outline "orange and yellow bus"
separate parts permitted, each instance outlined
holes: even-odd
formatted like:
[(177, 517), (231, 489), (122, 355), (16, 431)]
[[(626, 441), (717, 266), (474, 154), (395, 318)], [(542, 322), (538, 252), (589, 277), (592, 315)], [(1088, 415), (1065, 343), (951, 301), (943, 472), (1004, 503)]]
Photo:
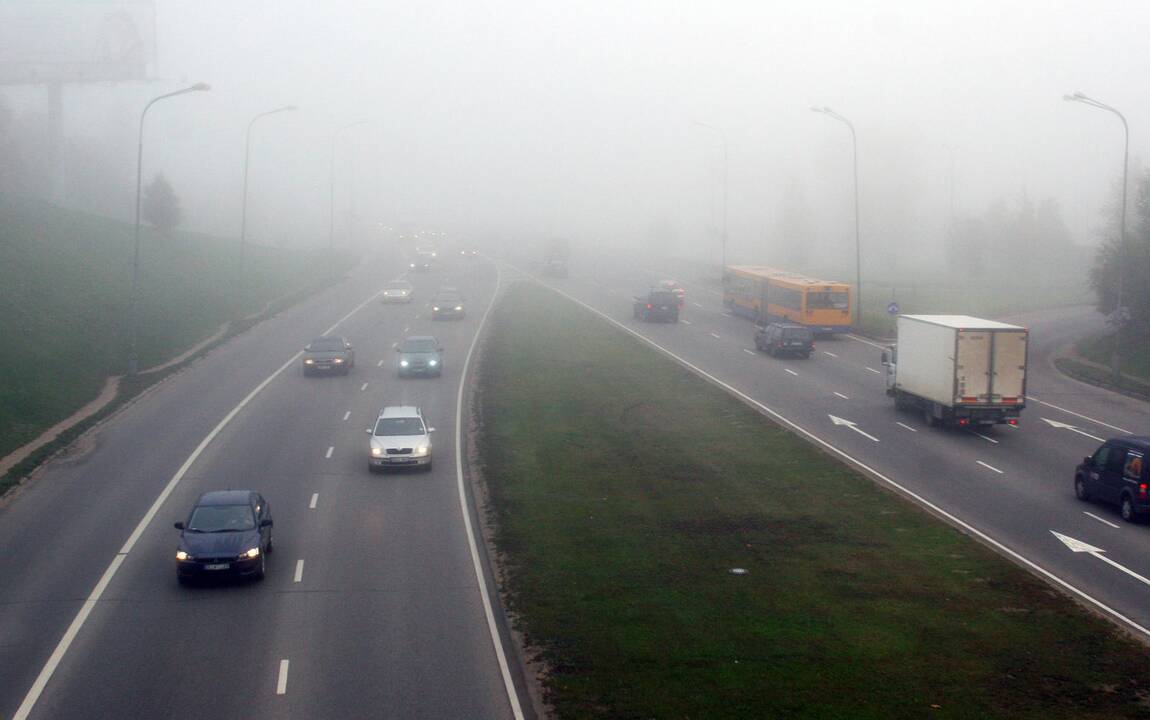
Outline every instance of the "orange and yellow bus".
[(735, 313), (748, 317), (758, 323), (786, 321), (804, 325), (818, 333), (848, 332), (851, 328), (853, 298), (850, 285), (839, 282), (818, 280), (770, 267), (733, 265), (725, 268), (723, 280), (723, 303)]

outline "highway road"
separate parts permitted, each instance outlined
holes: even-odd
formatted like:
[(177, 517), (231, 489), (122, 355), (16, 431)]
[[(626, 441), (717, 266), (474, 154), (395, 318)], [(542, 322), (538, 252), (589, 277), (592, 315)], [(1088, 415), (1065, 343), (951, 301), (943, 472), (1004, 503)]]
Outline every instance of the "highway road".
[[(1077, 501), (1072, 486), (1074, 467), (1107, 437), (1150, 432), (1147, 404), (1065, 378), (1053, 368), (1052, 357), (1068, 342), (1099, 327), (1100, 318), (1088, 308), (1057, 309), (1012, 318), (1032, 328), (1028, 401), (1019, 428), (1003, 426), (983, 432), (929, 428), (918, 414), (897, 411), (885, 391), (885, 372), (880, 359), (882, 345), (850, 335), (819, 341), (813, 359), (776, 359), (754, 350), (752, 323), (725, 311), (715, 287), (679, 277), (650, 261), (601, 259), (572, 267), (570, 279), (539, 279), (676, 356), (829, 450), (942, 514), (1037, 573), (1136, 632), (1150, 636), (1150, 527), (1123, 523), (1113, 507)], [(651, 285), (667, 277), (680, 280), (688, 289), (680, 324), (643, 323), (632, 318), (631, 298)], [(850, 498), (822, 511), (841, 522), (850, 522)], [(1054, 533), (1089, 545), (1074, 544), (1076, 551)]]
[[(145, 396), (100, 428), (87, 451), (53, 462), (0, 513), (0, 718), (337, 718), (508, 718), (518, 711), (517, 670), (501, 663), (499, 608), (487, 609), (473, 545), (461, 497), (456, 458), (457, 409), (465, 359), (498, 287), (498, 268), (486, 258), (447, 258), (429, 274), (412, 276), (417, 302), (383, 307), (376, 296), (384, 282), (403, 273), (401, 257), (386, 257), (355, 269), (350, 278), (228, 342)], [(183, 588), (174, 579), (175, 528), (202, 491), (225, 488), (252, 488), (264, 494), (273, 508), (275, 545), (265, 581)], [(367, 436), (380, 407), (393, 404), (419, 404), (436, 430), (432, 473), (372, 475), (367, 468)], [(348, 336), (357, 349), (356, 366), (347, 377), (303, 377), (297, 354), (308, 341), (326, 332)], [(397, 379), (393, 344), (407, 334), (436, 334), (446, 348), (443, 378)], [(457, 285), (469, 301), (465, 320), (432, 322), (424, 301), (442, 284)]]

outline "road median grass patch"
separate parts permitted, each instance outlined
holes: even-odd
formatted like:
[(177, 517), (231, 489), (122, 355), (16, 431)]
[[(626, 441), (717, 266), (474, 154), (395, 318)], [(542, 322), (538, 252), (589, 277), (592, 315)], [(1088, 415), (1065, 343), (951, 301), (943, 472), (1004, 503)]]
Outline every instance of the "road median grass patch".
[(712, 385), (587, 312), (534, 285), (510, 287), (496, 309), (480, 369), (480, 455), (508, 603), (529, 647), (549, 668), (543, 683), (558, 717), (657, 718), (1150, 717), (1150, 652), (1030, 574), (825, 455)]

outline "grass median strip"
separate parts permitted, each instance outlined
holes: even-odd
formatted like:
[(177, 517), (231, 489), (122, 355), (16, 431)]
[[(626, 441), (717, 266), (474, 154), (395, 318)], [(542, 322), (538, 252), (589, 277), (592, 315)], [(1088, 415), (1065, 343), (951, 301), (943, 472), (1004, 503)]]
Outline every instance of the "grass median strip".
[(1101, 718), (1150, 716), (1150, 652), (1021, 569), (831, 459), (718, 389), (574, 305), (532, 284), (510, 288), (495, 311), (480, 371), (480, 450), (509, 603), (529, 646), (546, 664), (545, 690), (559, 717), (659, 718), (764, 717), (811, 718), (988, 717)]

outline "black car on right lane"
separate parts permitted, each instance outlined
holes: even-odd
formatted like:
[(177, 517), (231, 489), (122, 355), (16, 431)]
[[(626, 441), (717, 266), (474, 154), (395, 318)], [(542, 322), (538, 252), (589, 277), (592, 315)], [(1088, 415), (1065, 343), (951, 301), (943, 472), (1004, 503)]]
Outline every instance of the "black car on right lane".
[(1150, 437), (1140, 436), (1127, 436), (1108, 440), (1076, 468), (1074, 486), (1076, 496), (1083, 501), (1095, 499), (1118, 506), (1121, 517), (1132, 523), (1150, 513), (1150, 470), (1144, 458), (1150, 453)]

